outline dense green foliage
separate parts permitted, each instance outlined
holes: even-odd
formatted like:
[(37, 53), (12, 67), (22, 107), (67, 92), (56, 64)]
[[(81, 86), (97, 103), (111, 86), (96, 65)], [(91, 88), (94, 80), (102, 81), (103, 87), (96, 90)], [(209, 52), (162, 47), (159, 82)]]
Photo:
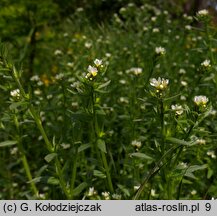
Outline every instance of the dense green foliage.
[[(127, 4), (127, 1), (117, 1), (104, 22), (97, 22), (87, 14), (99, 8), (108, 8), (105, 1), (95, 1), (91, 7), (83, 1), (74, 5), (67, 5), (72, 12), (70, 16), (64, 15), (64, 1), (34, 1), (30, 3), (20, 0), (13, 4), (7, 5), (7, 1), (3, 1), (5, 5), (0, 11), (0, 26), (3, 41), (8, 44), (1, 43), (0, 74), (0, 177), (0, 199), (210, 199), (217, 194), (216, 146), (217, 124), (216, 111), (217, 107), (216, 98), (217, 76), (216, 54), (217, 50), (216, 33), (210, 14), (197, 14), (193, 17), (184, 14), (176, 7), (179, 15), (175, 16), (162, 8), (143, 1)], [(99, 10), (99, 18), (103, 16), (103, 10)]]

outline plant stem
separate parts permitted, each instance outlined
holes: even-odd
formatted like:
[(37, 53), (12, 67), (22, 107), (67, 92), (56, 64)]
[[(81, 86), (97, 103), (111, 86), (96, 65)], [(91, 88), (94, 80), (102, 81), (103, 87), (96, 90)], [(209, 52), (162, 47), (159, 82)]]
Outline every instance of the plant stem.
[[(47, 135), (42, 124), (41, 120), (32, 104), (30, 103), (29, 107), (29, 111), (33, 118), (45, 142), (47, 148), (50, 153), (53, 153), (54, 151), (53, 145), (52, 144), (49, 140)], [(70, 199), (69, 193), (68, 193), (65, 180), (64, 179), (62, 174), (61, 165), (59, 160), (57, 156), (55, 160), (56, 171), (59, 178), (60, 184), (61, 187), (67, 199)], [(22, 96), (25, 100), (29, 102), (29, 96), (26, 94), (24, 89), (19, 79), (19, 77), (18, 72), (17, 72), (15, 67), (13, 67), (12, 72), (12, 76), (18, 87)]]
[(70, 189), (71, 199), (73, 199), (73, 195), (74, 197), (73, 192), (75, 183), (77, 168), (77, 159), (78, 155), (77, 148), (76, 149), (76, 153), (75, 151), (74, 157), (72, 169), (72, 173), (70, 185)]
[(165, 151), (164, 134), (164, 109), (163, 100), (164, 99), (160, 98), (160, 111), (159, 109), (160, 115), (161, 129), (161, 152), (163, 156)]
[(114, 190), (111, 178), (109, 169), (106, 157), (104, 152), (101, 151), (101, 154), (103, 163), (106, 173), (108, 183), (109, 189), (113, 194)]
[[(148, 182), (150, 178), (154, 177), (154, 175), (156, 175), (161, 169), (162, 168), (170, 161), (171, 161), (171, 158), (169, 158), (166, 162), (165, 159), (167, 155), (172, 155), (173, 152), (181, 147), (183, 145), (179, 145), (171, 148), (167, 151), (165, 153), (156, 164), (154, 167), (145, 178), (142, 183), (140, 187), (133, 198), (133, 200), (138, 200), (142, 193), (145, 187), (147, 182)], [(165, 161), (164, 163), (162, 162)]]
[(71, 198), (68, 192), (64, 178), (63, 178), (61, 165), (59, 160), (57, 156), (55, 160), (56, 171), (59, 178), (60, 184), (61, 187), (64, 193), (67, 198), (68, 199), (70, 199)]
[(29, 111), (35, 121), (36, 124), (41, 133), (42, 136), (45, 142), (47, 148), (50, 153), (54, 152), (53, 146), (52, 145), (48, 138), (43, 126), (42, 127), (42, 123), (34, 108), (32, 104), (31, 104), (29, 108)]
[[(28, 162), (26, 157), (25, 153), (21, 151), (21, 158), (24, 168), (25, 171), (28, 179), (30, 182), (31, 187), (32, 191), (34, 194), (37, 199), (39, 193), (38, 192), (37, 188), (34, 182), (32, 182), (32, 177)], [(21, 145), (20, 146), (22, 145), (21, 142), (17, 145)], [(20, 147), (19, 151), (21, 149)]]
[[(99, 131), (97, 119), (95, 107), (95, 99), (96, 97), (93, 86), (92, 88), (91, 97), (93, 117), (93, 126), (95, 137), (95, 142), (94, 142), (96, 149), (98, 157), (99, 157), (99, 151), (97, 145), (97, 140), (99, 136)], [(109, 190), (112, 192), (114, 192), (113, 186), (110, 173), (108, 164), (105, 153), (102, 151), (100, 151), (101, 156), (104, 168), (105, 168), (106, 174), (107, 179), (108, 183)]]
[(26, 157), (25, 152), (23, 147), (21, 138), (20, 137), (20, 129), (18, 120), (17, 116), (14, 116), (14, 120), (18, 135), (17, 140), (18, 148), (21, 155), (21, 161), (22, 161), (25, 172), (28, 179), (29, 182), (30, 180), (31, 189), (33, 193), (35, 196), (35, 198), (37, 198), (39, 193), (38, 194), (38, 190), (34, 182), (32, 182), (32, 177), (30, 169), (27, 158)]

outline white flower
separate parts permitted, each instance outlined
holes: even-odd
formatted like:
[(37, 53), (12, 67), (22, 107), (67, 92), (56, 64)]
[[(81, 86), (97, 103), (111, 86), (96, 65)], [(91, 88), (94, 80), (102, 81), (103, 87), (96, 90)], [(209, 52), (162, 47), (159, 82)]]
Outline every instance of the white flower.
[(36, 89), (35, 91), (34, 89), (34, 94), (37, 95), (41, 95), (42, 91), (40, 89)]
[(137, 75), (138, 75), (142, 73), (142, 68), (133, 68), (131, 69), (134, 74)]
[(108, 59), (109, 57), (110, 59), (111, 55), (110, 53), (106, 53), (105, 55)]
[(202, 139), (197, 139), (196, 142), (198, 144), (203, 144), (201, 145), (206, 144), (206, 140)]
[(114, 200), (121, 200), (121, 195), (117, 194), (113, 194), (112, 197)]
[(197, 193), (197, 191), (196, 190), (192, 190), (191, 193), (192, 195), (196, 195)]
[(85, 47), (88, 49), (92, 47), (92, 43), (90, 42), (85, 42)]
[(62, 51), (57, 49), (56, 51), (55, 49), (54, 55), (59, 56), (57, 55), (62, 55), (63, 54)]
[(131, 145), (137, 148), (138, 150), (140, 148), (142, 144), (141, 141), (135, 140), (134, 139), (131, 143)]
[(98, 72), (97, 68), (93, 67), (90, 65), (88, 67), (88, 72), (92, 74), (94, 76), (96, 76)]
[(187, 30), (191, 30), (193, 28), (189, 25), (186, 25), (185, 28)]
[(95, 66), (98, 67), (102, 65), (102, 60), (99, 59), (95, 59), (94, 62)]
[(201, 63), (201, 67), (202, 66), (205, 68), (211, 67), (210, 60), (207, 59)]
[(155, 189), (151, 189), (151, 196), (155, 197), (156, 196), (156, 192)]
[(187, 163), (181, 162), (180, 161), (180, 166), (183, 168), (187, 168), (188, 167)]
[(186, 86), (189, 84), (185, 81), (183, 79), (181, 82), (181, 85), (185, 87)]
[(110, 198), (110, 193), (108, 192), (102, 192), (102, 196), (103, 196), (105, 200), (109, 200)]
[(144, 33), (145, 32), (149, 30), (148, 29), (145, 25), (143, 28)]
[(160, 46), (161, 47), (156, 47), (155, 49), (155, 53), (158, 55), (165, 55), (166, 51), (165, 48), (164, 48)]
[(195, 96), (194, 99), (194, 103), (198, 106), (204, 106), (204, 108), (209, 100), (206, 96), (199, 95), (201, 96)]
[(57, 80), (61, 80), (64, 76), (64, 74), (62, 73), (60, 73), (56, 75), (55, 78)]
[(179, 40), (180, 38), (179, 34), (178, 36), (177, 34), (175, 37), (176, 40)]
[(48, 101), (49, 100), (53, 98), (53, 96), (54, 95), (50, 94), (48, 95), (47, 96)]
[(20, 96), (20, 90), (18, 89), (14, 89), (16, 90), (12, 90), (10, 93), (11, 96), (14, 97), (19, 98)]
[(35, 75), (31, 77), (30, 80), (33, 81), (39, 81), (40, 79), (38, 75)]
[(153, 30), (153, 33), (158, 33), (160, 30), (157, 28), (153, 28), (152, 32)]
[(83, 12), (85, 10), (81, 7), (80, 7), (75, 10), (78, 12)]
[(208, 15), (209, 14), (208, 10), (204, 9), (197, 12), (197, 14), (198, 17), (203, 17)]
[(167, 79), (162, 78), (158, 77), (158, 79), (153, 78), (151, 79), (150, 80), (150, 85), (153, 86), (158, 90), (162, 90), (166, 89), (169, 83), (169, 80)]
[(209, 151), (208, 150), (207, 155), (214, 159), (216, 158), (215, 152), (213, 151)]
[(37, 82), (37, 84), (38, 86), (42, 86), (44, 84), (41, 80)]
[(183, 95), (181, 95), (180, 98), (180, 100), (185, 101), (186, 99), (187, 98)]
[(72, 62), (68, 62), (67, 65), (69, 67), (73, 67), (74, 65), (74, 63)]
[(129, 104), (129, 100), (125, 97), (120, 97), (119, 99), (120, 103), (122, 103)]
[(185, 14), (184, 13), (183, 18), (188, 21), (192, 21), (193, 19), (193, 17), (191, 16), (187, 16), (189, 15)]
[(18, 152), (18, 148), (17, 147), (12, 147), (14, 148), (11, 148), (10, 152), (13, 156), (14, 155)]
[(154, 22), (156, 21), (157, 17), (151, 17), (151, 21)]
[(124, 85), (127, 83), (126, 80), (121, 79), (120, 81), (119, 79), (119, 83), (123, 84)]
[(90, 64), (88, 67), (88, 72), (86, 76), (84, 77), (90, 80), (94, 80), (92, 79), (97, 76), (98, 71), (96, 67), (92, 67)]
[(140, 185), (135, 185), (134, 187), (134, 191), (137, 191), (140, 187)]
[(180, 74), (185, 74), (186, 73), (185, 69), (181, 68), (179, 71)]
[(96, 192), (94, 188), (95, 187), (90, 187), (88, 192), (87, 196), (90, 197), (96, 194)]
[(181, 115), (183, 112), (183, 107), (180, 105), (175, 104), (177, 105), (173, 105), (172, 104), (171, 109), (175, 111), (177, 115)]
[(126, 70), (126, 73), (132, 73), (137, 76), (142, 73), (142, 68), (137, 67), (133, 67), (128, 70)]

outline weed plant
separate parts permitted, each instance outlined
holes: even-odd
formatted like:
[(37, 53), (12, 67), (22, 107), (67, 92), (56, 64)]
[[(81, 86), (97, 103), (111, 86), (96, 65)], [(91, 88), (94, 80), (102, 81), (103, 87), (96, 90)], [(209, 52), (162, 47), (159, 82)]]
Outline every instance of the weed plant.
[[(11, 60), (13, 50), (1, 45), (0, 66), (0, 85), (1, 89), (0, 112), (0, 177), (1, 199), (168, 199), (210, 199), (217, 196), (216, 143), (217, 128), (216, 109), (217, 66), (216, 61), (216, 29), (211, 16), (207, 10), (200, 11), (193, 17), (185, 15), (175, 19), (166, 11), (162, 11), (148, 3), (139, 7), (131, 2), (115, 14), (110, 22), (99, 26), (94, 26), (85, 19), (80, 8), (70, 19), (65, 21), (60, 33), (55, 33), (52, 42), (40, 46), (34, 63), (35, 73), (32, 77), (25, 76), (26, 72), (25, 65), (15, 59)], [(40, 50), (46, 49), (46, 59)]]

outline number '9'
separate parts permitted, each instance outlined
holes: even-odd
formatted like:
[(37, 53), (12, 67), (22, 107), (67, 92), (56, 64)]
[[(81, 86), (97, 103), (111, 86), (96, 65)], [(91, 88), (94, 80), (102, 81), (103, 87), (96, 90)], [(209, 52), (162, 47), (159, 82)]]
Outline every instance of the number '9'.
[(205, 205), (206, 211), (210, 211), (211, 209), (211, 204), (210, 203), (206, 203)]

